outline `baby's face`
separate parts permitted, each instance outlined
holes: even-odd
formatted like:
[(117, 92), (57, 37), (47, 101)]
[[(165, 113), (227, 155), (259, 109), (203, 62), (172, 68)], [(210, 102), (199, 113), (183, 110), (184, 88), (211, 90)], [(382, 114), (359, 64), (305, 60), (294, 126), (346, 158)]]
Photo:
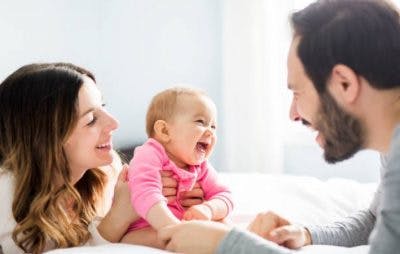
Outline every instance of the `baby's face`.
[(216, 108), (211, 99), (203, 95), (183, 95), (178, 98), (176, 113), (172, 120), (168, 123), (169, 127), (170, 142), (166, 146), (166, 150), (170, 158), (178, 167), (185, 168), (189, 165), (199, 165), (207, 159), (213, 150), (216, 140)]

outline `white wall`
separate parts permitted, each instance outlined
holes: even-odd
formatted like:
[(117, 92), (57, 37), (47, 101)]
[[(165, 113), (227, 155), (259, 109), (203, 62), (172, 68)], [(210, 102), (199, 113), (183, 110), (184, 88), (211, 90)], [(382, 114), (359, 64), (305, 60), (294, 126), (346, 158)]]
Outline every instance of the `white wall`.
[[(0, 62), (0, 80), (19, 67), (30, 62), (68, 61), (88, 68), (96, 74), (110, 112), (120, 121), (120, 129), (116, 132), (114, 142), (117, 148), (145, 140), (144, 119), (148, 103), (155, 92), (177, 82), (190, 83), (203, 89), (214, 99), (219, 109), (220, 129), (227, 129), (222, 119), (231, 119), (244, 138), (249, 130), (246, 122), (236, 114), (239, 100), (231, 97), (228, 109), (222, 102), (235, 83), (241, 83), (232, 76), (223, 76), (230, 72), (240, 77), (252, 77), (252, 70), (243, 59), (258, 55), (253, 46), (264, 49), (261, 53), (265, 60), (256, 58), (256, 62), (274, 64), (283, 70), (276, 74), (283, 76), (285, 59), (276, 60), (279, 51), (280, 59), (282, 48), (274, 52), (276, 46), (287, 48), (289, 41), (276, 42), (274, 36), (289, 29), (283, 5), (301, 8), (308, 0), (285, 2), (277, 2), (278, 6), (269, 1), (257, 0), (257, 4), (264, 6), (262, 10), (244, 6), (246, 0), (56, 0), (19, 1), (1, 0), (0, 5), (0, 29), (1, 33)], [(277, 151), (274, 147), (264, 148), (265, 157), (261, 151), (255, 158), (269, 160), (281, 152), (283, 157), (283, 169), (274, 168), (266, 172), (284, 172), (313, 175), (323, 178), (338, 176), (368, 181), (376, 180), (378, 172), (378, 156), (371, 152), (362, 152), (353, 160), (328, 167), (323, 161), (321, 153), (311, 134), (297, 123), (291, 122), (287, 119), (290, 94), (280, 76), (272, 77), (276, 69), (266, 69), (269, 87), (278, 86), (283, 90), (275, 91), (287, 95), (274, 110), (274, 121), (267, 115), (266, 132), (264, 143), (270, 143), (271, 138), (280, 138), (284, 151)], [(232, 158), (223, 151), (231, 151), (241, 157), (240, 149), (254, 150), (252, 144), (240, 142), (235, 135), (223, 136), (224, 132), (219, 132), (219, 141), (212, 160), (218, 170), (225, 171), (229, 169), (226, 162)], [(276, 29), (270, 37), (257, 38), (271, 32), (270, 27), (259, 35), (255, 27), (247, 27), (253, 24), (239, 19), (252, 20), (252, 10), (259, 14), (258, 18), (253, 20), (258, 27), (266, 29), (257, 22), (272, 22)], [(252, 119), (268, 112), (259, 107), (257, 115), (252, 110), (243, 113), (244, 117)], [(267, 50), (260, 44), (246, 43), (248, 34), (255, 36), (256, 42), (265, 41), (269, 45)], [(285, 117), (284, 127), (276, 125), (279, 114)], [(262, 171), (269, 167), (258, 168), (241, 167), (241, 170)], [(261, 76), (264, 65), (254, 67)], [(273, 130), (279, 130), (284, 137), (275, 135)], [(263, 163), (250, 165), (270, 165), (271, 161)], [(243, 82), (244, 91), (249, 84)], [(264, 18), (260, 11), (266, 11)], [(259, 80), (265, 80), (263, 75)], [(243, 158), (249, 161), (250, 157)]]
[(291, 40), (290, 26), (288, 17), (293, 11), (304, 7), (314, 0), (291, 0), (279, 1), (257, 0), (248, 1), (236, 0), (223, 0), (223, 11), (223, 108), (225, 112), (224, 132), (228, 136), (224, 152), (223, 163), (231, 171), (251, 171), (271, 173), (285, 173), (310, 175), (325, 179), (332, 177), (342, 177), (355, 179), (366, 182), (378, 180), (379, 171), (379, 158), (377, 153), (362, 151), (350, 160), (332, 165), (328, 165), (323, 159), (321, 150), (316, 143), (312, 133), (298, 122), (289, 121), (289, 111), (292, 95), (287, 88), (286, 77), (287, 73), (286, 66), (287, 51)]
[[(214, 100), (219, 108), (221, 93), (221, 37), (220, 2), (213, 0), (87, 0), (49, 0), (27, 1), (23, 3), (19, 1), (3, 0), (0, 4), (0, 29), (1, 33), (0, 62), (0, 78), (3, 79), (18, 67), (31, 62), (66, 61), (81, 65), (94, 72), (105, 98), (109, 110), (120, 122), (120, 129), (115, 133), (114, 144), (118, 148), (145, 140), (145, 112), (151, 97), (158, 91), (176, 83), (189, 83), (206, 91)], [(218, 168), (218, 154), (220, 149), (219, 145), (212, 159)]]

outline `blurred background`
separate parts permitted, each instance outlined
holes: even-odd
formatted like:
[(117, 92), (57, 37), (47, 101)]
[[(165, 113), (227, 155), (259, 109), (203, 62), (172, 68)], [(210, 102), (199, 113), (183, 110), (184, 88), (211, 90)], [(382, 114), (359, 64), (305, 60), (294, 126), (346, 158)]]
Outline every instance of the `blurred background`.
[(1, 33), (0, 62), (0, 76), (2, 80), (20, 66), (34, 62), (66, 61), (85, 67), (95, 74), (109, 111), (120, 121), (120, 127), (114, 135), (114, 148), (121, 150), (130, 149), (146, 140), (145, 127), (145, 116), (147, 107), (153, 95), (159, 91), (179, 83), (186, 83), (204, 90), (215, 102), (218, 108), (218, 142), (211, 160), (218, 171), (243, 172), (284, 173), (315, 176), (321, 179), (340, 177), (355, 179), (364, 182), (377, 181), (379, 172), (379, 155), (371, 151), (361, 151), (353, 159), (334, 165), (327, 165), (322, 158), (322, 151), (315, 142), (315, 134), (299, 124), (291, 122), (288, 117), (291, 94), (286, 87), (286, 57), (291, 38), (289, 19), (290, 13), (307, 5), (313, 1), (303, 0), (270, 1), (266, 0), (50, 0), (25, 1), (1, 0), (0, 5), (0, 29)]

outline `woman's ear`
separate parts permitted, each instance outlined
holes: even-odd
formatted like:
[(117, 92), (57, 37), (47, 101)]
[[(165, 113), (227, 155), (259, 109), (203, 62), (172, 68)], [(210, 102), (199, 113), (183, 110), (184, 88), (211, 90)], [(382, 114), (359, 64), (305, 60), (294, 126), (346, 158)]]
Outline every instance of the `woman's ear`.
[(170, 136), (168, 124), (166, 121), (162, 120), (157, 120), (154, 124), (154, 129), (155, 137), (157, 137), (157, 139), (163, 143), (168, 143), (170, 140)]
[(361, 89), (361, 84), (360, 80), (358, 76), (352, 69), (347, 66), (342, 64), (338, 64), (333, 67), (328, 87), (329, 90), (336, 100), (341, 104), (353, 104), (359, 96)]

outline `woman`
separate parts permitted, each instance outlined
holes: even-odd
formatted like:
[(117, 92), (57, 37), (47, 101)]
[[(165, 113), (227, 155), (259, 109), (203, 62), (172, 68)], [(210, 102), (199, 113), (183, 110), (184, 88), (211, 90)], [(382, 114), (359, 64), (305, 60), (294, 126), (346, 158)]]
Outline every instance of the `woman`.
[[(95, 77), (88, 70), (66, 63), (53, 64), (31, 64), (18, 69), (0, 84), (0, 196), (3, 203), (0, 209), (0, 224), (5, 226), (0, 227), (0, 243), (4, 253), (18, 253), (22, 252), (37, 253), (56, 248), (104, 243), (108, 241), (118, 241), (132, 221), (139, 217), (130, 206), (128, 188), (125, 182), (126, 170), (122, 170), (117, 180), (117, 173), (122, 167), (112, 148), (112, 134), (119, 124), (104, 108), (101, 95), (95, 84)], [(107, 210), (109, 202), (106, 193), (116, 183), (112, 206), (102, 220), (96, 218)], [(164, 186), (174, 186), (175, 182), (168, 177)], [(166, 188), (164, 192), (173, 196), (175, 192), (173, 188)], [(197, 203), (196, 199), (188, 199), (189, 204)], [(201, 198), (198, 188), (193, 195)]]

